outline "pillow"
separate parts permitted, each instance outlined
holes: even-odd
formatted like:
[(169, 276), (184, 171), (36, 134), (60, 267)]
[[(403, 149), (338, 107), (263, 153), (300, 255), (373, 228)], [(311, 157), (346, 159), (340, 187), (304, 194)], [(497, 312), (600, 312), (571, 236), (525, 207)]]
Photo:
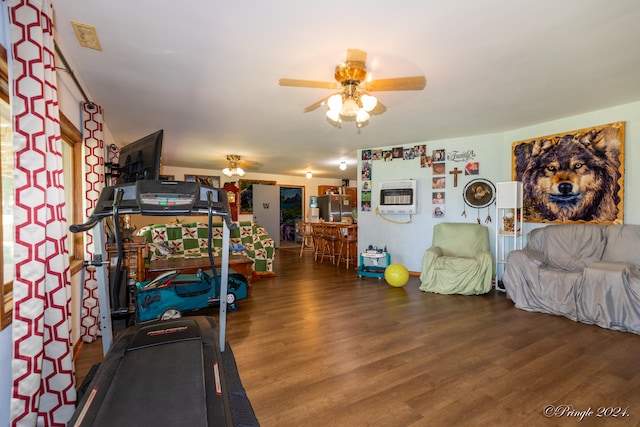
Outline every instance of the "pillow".
[(166, 257), (171, 255), (175, 253), (175, 249), (168, 247), (165, 242), (156, 242), (158, 243), (153, 243), (150, 245), (154, 246), (161, 255)]

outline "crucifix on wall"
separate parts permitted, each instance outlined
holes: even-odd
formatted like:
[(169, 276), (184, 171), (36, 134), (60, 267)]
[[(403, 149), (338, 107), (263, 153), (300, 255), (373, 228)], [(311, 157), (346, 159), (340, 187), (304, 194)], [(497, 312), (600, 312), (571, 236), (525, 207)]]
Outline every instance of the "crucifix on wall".
[(456, 167), (451, 171), (448, 173), (453, 174), (454, 180), (454, 187), (457, 187), (458, 181), (458, 174), (461, 174), (462, 172), (462, 171), (457, 169), (457, 167)]

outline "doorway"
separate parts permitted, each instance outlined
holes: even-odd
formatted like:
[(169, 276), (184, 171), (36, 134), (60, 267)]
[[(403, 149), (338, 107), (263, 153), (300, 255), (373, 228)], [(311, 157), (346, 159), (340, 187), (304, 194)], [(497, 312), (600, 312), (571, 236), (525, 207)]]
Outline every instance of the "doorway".
[(296, 233), (295, 225), (297, 221), (301, 221), (304, 216), (303, 201), (304, 203), (304, 187), (298, 186), (280, 186), (280, 225), (281, 233), (280, 242), (281, 246), (296, 246), (300, 244), (299, 237)]
[(253, 184), (252, 189), (253, 221), (263, 226), (267, 231), (274, 241), (276, 248), (283, 246), (296, 246), (300, 244), (299, 237), (296, 233), (295, 226), (296, 222), (302, 220), (304, 216), (304, 187), (300, 186), (295, 186), (263, 185)]

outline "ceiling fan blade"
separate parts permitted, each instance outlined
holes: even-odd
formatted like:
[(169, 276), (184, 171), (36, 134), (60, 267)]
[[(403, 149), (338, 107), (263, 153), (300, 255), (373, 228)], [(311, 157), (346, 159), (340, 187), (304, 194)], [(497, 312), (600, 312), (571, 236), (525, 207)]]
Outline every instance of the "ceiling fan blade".
[(423, 76), (414, 76), (416, 77), (394, 78), (374, 80), (366, 83), (366, 90), (371, 91), (390, 91), (413, 90), (423, 90), (426, 85), (426, 78)]
[(310, 105), (304, 109), (304, 113), (313, 111), (326, 103), (326, 102), (331, 95), (320, 100), (315, 103)]
[(279, 80), (280, 86), (306, 87), (313, 88), (321, 88), (335, 90), (341, 88), (337, 82), (327, 82), (306, 80), (294, 79), (283, 78)]
[(355, 61), (365, 63), (367, 58), (367, 52), (357, 49), (348, 49), (347, 52), (346, 60), (347, 62), (351, 61)]
[(264, 165), (261, 163), (256, 161), (244, 160), (240, 160), (237, 165), (245, 170), (249, 170), (254, 171), (259, 169)]
[[(262, 163), (255, 161), (247, 160), (241, 159), (243, 160), (238, 161), (236, 165), (246, 171), (256, 171), (260, 169), (263, 165)], [(208, 168), (221, 170), (227, 167), (232, 167), (228, 161), (219, 160), (214, 161), (210, 161), (206, 164)]]
[(376, 105), (372, 111), (370, 111), (370, 114), (373, 115), (378, 115), (384, 113), (387, 109), (385, 105), (383, 104), (378, 100), (377, 104)]

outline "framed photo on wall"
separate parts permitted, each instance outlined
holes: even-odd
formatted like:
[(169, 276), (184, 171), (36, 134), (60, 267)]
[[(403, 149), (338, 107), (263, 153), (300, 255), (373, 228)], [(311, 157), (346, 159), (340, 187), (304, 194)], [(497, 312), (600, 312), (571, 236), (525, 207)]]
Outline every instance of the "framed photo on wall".
[(570, 223), (581, 222), (601, 224), (622, 224), (624, 208), (624, 156), (625, 122), (617, 122), (514, 142), (512, 146), (512, 180), (523, 182), (523, 217), (525, 222), (549, 222)]
[(183, 179), (187, 182), (197, 182), (201, 184), (215, 188), (220, 188), (220, 176), (194, 175), (185, 174)]

